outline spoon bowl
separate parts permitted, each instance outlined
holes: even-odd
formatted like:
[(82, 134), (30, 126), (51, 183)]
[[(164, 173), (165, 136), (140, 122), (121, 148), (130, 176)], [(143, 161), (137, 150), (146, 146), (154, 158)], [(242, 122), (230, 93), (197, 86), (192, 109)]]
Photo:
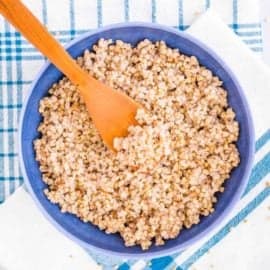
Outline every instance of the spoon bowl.
[(236, 112), (236, 118), (240, 126), (240, 134), (237, 143), (241, 160), (239, 165), (231, 174), (224, 186), (224, 192), (216, 195), (218, 200), (215, 206), (215, 211), (207, 217), (202, 217), (199, 224), (193, 226), (189, 229), (184, 229), (178, 237), (168, 241), (162, 246), (151, 246), (149, 250), (143, 251), (139, 246), (126, 247), (119, 234), (108, 234), (89, 223), (85, 223), (75, 216), (71, 214), (61, 212), (58, 206), (51, 203), (43, 192), (46, 187), (39, 169), (39, 165), (35, 158), (35, 153), (32, 142), (40, 136), (37, 129), (42, 119), (38, 109), (40, 100), (47, 95), (50, 86), (60, 80), (63, 74), (50, 63), (46, 64), (37, 76), (30, 89), (21, 114), (21, 121), (19, 131), (19, 151), (21, 168), (27, 188), (42, 212), (55, 227), (86, 249), (97, 250), (107, 254), (133, 258), (146, 258), (159, 257), (178, 252), (188, 247), (203, 238), (218, 226), (231, 211), (240, 198), (246, 186), (250, 172), (254, 151), (254, 130), (249, 108), (242, 90), (235, 77), (227, 66), (213, 51), (191, 36), (172, 28), (155, 24), (145, 23), (125, 23), (105, 27), (85, 34), (72, 42), (67, 46), (67, 50), (73, 58), (81, 56), (86, 49), (90, 49), (100, 38), (125, 41), (134, 45), (146, 38), (152, 41), (164, 40), (170, 48), (178, 48), (183, 54), (196, 56), (201, 64), (208, 68), (224, 82), (224, 88), (227, 89), (229, 105)]

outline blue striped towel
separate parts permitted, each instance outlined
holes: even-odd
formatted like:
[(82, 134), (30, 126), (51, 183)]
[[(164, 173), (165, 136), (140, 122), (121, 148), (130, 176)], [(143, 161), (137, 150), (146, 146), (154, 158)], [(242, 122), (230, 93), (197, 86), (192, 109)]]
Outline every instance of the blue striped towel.
[[(223, 55), (234, 50), (225, 39), (214, 39), (215, 35), (221, 35), (214, 32), (216, 21), (209, 14), (200, 16), (209, 6), (217, 12), (225, 23), (240, 37), (257, 56), (250, 55), (256, 63), (262, 52), (261, 27), (259, 21), (257, 0), (211, 0), (198, 0), (194, 1), (182, 0), (101, 0), (91, 1), (87, 0), (73, 1), (60, 0), (56, 1), (42, 0), (27, 0), (26, 3), (61, 42), (65, 43), (74, 37), (91, 29), (107, 24), (124, 21), (151, 21), (169, 25), (185, 31), (191, 24), (195, 23), (188, 31), (196, 33), (196, 37), (201, 39), (209, 45), (222, 50), (217, 52)], [(265, 186), (270, 170), (270, 139), (269, 122), (266, 117), (268, 108), (265, 103), (267, 93), (263, 91), (262, 81), (268, 81), (269, 71), (261, 67), (261, 77), (257, 76), (252, 86), (250, 80), (241, 81), (242, 85), (247, 89), (255, 88), (257, 92), (250, 91), (249, 100), (251, 104), (256, 126), (256, 158), (249, 184), (242, 199), (228, 220), (209, 237), (182, 253), (146, 261), (121, 261), (116, 258), (105, 258), (102, 254), (90, 253), (93, 257), (107, 269), (117, 268), (121, 270), (128, 269), (189, 269), (191, 265), (201, 263), (201, 257), (207, 257), (206, 253), (215, 246), (227, 235), (231, 236), (230, 230), (239, 224), (256, 208), (270, 197), (270, 188)], [(23, 181), (19, 168), (17, 157), (17, 123), (24, 96), (35, 74), (44, 62), (44, 58), (17, 32), (5, 21), (0, 19), (0, 142), (0, 202), (4, 201)], [(251, 76), (254, 71), (251, 67), (233, 61), (228, 53), (227, 60), (230, 66), (234, 65), (236, 74), (240, 78)], [(208, 32), (212, 29), (212, 35), (204, 35), (206, 27)], [(201, 269), (211, 269), (210, 265), (204, 264)], [(248, 50), (242, 43), (238, 50)], [(265, 85), (265, 89), (270, 90), (270, 85)], [(228, 31), (228, 40), (229, 42), (231, 33)], [(224, 27), (224, 34), (229, 30)], [(199, 28), (203, 25), (204, 29)]]
[[(249, 0), (247, 6), (244, 0), (233, 1), (223, 0), (198, 0), (194, 1), (184, 0), (108, 0), (104, 1), (100, 0), (91, 1), (85, 0), (76, 1), (72, 0), (60, 0), (56, 1), (42, 0), (27, 0), (26, 3), (31, 9), (61, 42), (65, 43), (82, 33), (106, 24), (125, 21), (152, 21), (172, 26), (184, 30), (202, 13), (211, 5), (221, 14), (223, 19), (242, 39), (252, 50), (258, 54), (262, 52), (261, 27), (259, 21), (257, 0)], [(17, 136), (17, 124), (24, 97), (35, 75), (44, 62), (44, 58), (16, 31), (1, 17), (0, 22), (0, 143), (0, 202), (4, 201), (23, 181), (18, 164), (18, 157), (16, 144)]]

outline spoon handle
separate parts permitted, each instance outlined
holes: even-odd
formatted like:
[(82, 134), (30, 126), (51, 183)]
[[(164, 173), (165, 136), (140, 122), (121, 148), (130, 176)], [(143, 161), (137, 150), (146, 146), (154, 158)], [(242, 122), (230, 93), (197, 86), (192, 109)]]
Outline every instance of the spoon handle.
[(96, 80), (85, 73), (76, 63), (60, 44), (48, 31), (31, 12), (21, 1), (17, 0), (0, 0), (0, 13), (18, 30), (40, 51), (60, 70), (76, 85), (83, 85), (91, 80), (96, 81)]

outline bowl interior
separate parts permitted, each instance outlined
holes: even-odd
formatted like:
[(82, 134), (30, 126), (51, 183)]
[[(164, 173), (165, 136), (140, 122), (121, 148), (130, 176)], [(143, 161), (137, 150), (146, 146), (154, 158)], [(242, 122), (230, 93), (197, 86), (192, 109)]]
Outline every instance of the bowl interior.
[(136, 256), (145, 255), (156, 256), (182, 249), (203, 235), (219, 222), (226, 211), (231, 208), (240, 195), (245, 185), (253, 149), (252, 125), (247, 106), (237, 83), (233, 78), (230, 72), (218, 58), (201, 44), (200, 45), (191, 38), (179, 32), (160, 27), (147, 25), (134, 24), (116, 26), (90, 33), (77, 40), (71, 44), (68, 49), (69, 53), (74, 57), (82, 55), (83, 51), (92, 47), (100, 38), (111, 39), (115, 40), (119, 39), (134, 45), (143, 39), (147, 38), (153, 41), (164, 40), (171, 48), (178, 48), (183, 53), (187, 55), (194, 55), (199, 59), (200, 63), (208, 68), (224, 82), (224, 86), (228, 93), (229, 103), (236, 113), (236, 118), (240, 125), (240, 136), (237, 144), (240, 152), (241, 160), (240, 164), (232, 173), (230, 178), (225, 184), (225, 189), (224, 193), (218, 195), (218, 201), (215, 206), (216, 211), (207, 217), (202, 217), (200, 223), (187, 230), (182, 230), (180, 236), (175, 239), (167, 241), (165, 245), (159, 247), (153, 246), (147, 251), (143, 251), (137, 246), (127, 248), (118, 234), (114, 234), (108, 235), (91, 224), (82, 222), (73, 215), (65, 213), (61, 213), (58, 206), (50, 203), (44, 194), (43, 191), (46, 186), (42, 181), (41, 174), (39, 170), (39, 166), (35, 159), (35, 153), (33, 147), (33, 141), (41, 135), (36, 130), (42, 119), (38, 111), (39, 101), (48, 94), (48, 90), (52, 84), (58, 81), (63, 76), (53, 65), (49, 64), (42, 71), (33, 85), (22, 116), (20, 135), (21, 153), (21, 163), (27, 186), (43, 211), (55, 225), (71, 237), (85, 246), (93, 246), (109, 252), (114, 252), (123, 255), (129, 255)]

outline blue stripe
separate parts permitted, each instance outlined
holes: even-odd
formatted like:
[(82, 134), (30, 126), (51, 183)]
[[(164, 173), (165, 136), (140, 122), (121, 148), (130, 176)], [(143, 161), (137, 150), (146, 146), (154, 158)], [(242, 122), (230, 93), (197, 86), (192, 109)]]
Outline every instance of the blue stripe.
[[(23, 55), (14, 55), (1, 56), (0, 54), (0, 61), (4, 62), (9, 61), (29, 61), (44, 60), (45, 62), (45, 58), (41, 55), (37, 53), (38, 54), (32, 54), (32, 55), (28, 53), (29, 54)], [(257, 47), (253, 47), (249, 46), (251, 50), (255, 51), (256, 52), (260, 52), (263, 50), (262, 47), (262, 46)], [(179, 25), (179, 30), (185, 30), (185, 25), (184, 27), (180, 27)], [(0, 85), (5, 83), (0, 82)], [(71, 39), (67, 39), (68, 42)], [(30, 83), (32, 82), (28, 82), (26, 83)], [(258, 45), (260, 45), (259, 43)]]
[[(4, 201), (5, 197), (5, 187), (4, 183), (0, 183), (0, 203)], [(3, 138), (4, 134), (0, 134), (1, 141), (0, 146), (0, 153), (4, 151), (3, 146)], [(0, 171), (1, 175), (4, 175), (4, 161), (0, 162)], [(4, 103), (3, 102), (3, 88), (1, 85), (0, 90), (0, 104)], [(2, 65), (0, 65), (0, 81), (2, 81), (3, 74), (2, 69)], [(3, 124), (2, 122), (3, 116), (4, 111), (0, 111), (1, 127)], [(2, 42), (2, 38), (0, 41), (0, 45)]]
[(97, 0), (97, 15), (98, 23), (98, 27), (101, 27), (103, 23), (101, 22), (103, 21), (102, 16), (103, 16), (102, 11), (102, 0)]
[(153, 20), (151, 21), (155, 23), (156, 21), (156, 0), (152, 0), (152, 6), (151, 4), (152, 8), (151, 13), (152, 14), (152, 18), (151, 19)]
[(251, 37), (262, 36), (262, 32), (260, 31), (256, 31), (240, 32), (238, 31), (236, 32), (238, 36), (243, 37)]
[(177, 254), (172, 254), (169, 256), (162, 257), (158, 258), (152, 259), (149, 263), (150, 266), (146, 269), (149, 270), (156, 270), (168, 268), (170, 269), (176, 266), (176, 264), (174, 262), (174, 258), (179, 256), (182, 252), (178, 252)]
[(16, 128), (10, 128), (6, 129), (0, 128), (0, 133), (3, 133), (7, 132), (8, 133), (12, 132), (16, 132), (19, 130)]
[(10, 153), (0, 153), (0, 157), (11, 157), (9, 158), (13, 157), (17, 157), (19, 155), (16, 153), (12, 152)]
[[(8, 151), (10, 153), (0, 153), (0, 157), (6, 157), (4, 156), (13, 157), (14, 147), (14, 142), (13, 133), (7, 133), (7, 137)], [(17, 101), (13, 100), (13, 92), (17, 90), (10, 85), (6, 85), (7, 96), (7, 100), (8, 104), (12, 104)], [(8, 81), (12, 81), (13, 80), (12, 75), (13, 75), (12, 68), (12, 62), (7, 62), (6, 65), (6, 77)], [(5, 117), (7, 117), (8, 123), (8, 127), (12, 127), (14, 122), (14, 111), (9, 109)], [(7, 170), (9, 170), (4, 172), (11, 176), (13, 174), (14, 170), (14, 159), (12, 158), (13, 159), (8, 159), (8, 168), (3, 168)], [(15, 186), (14, 181), (9, 183), (9, 187), (8, 194), (12, 194), (15, 189)], [(7, 48), (11, 49), (14, 43), (15, 43), (14, 40), (9, 40), (7, 39), (5, 43)], [(4, 24), (5, 31), (9, 32), (10, 30), (10, 26), (9, 24), (6, 20)]]
[(129, 0), (124, 0), (124, 8), (125, 16), (125, 20), (127, 23), (130, 19), (129, 14)]
[(235, 227), (244, 219), (255, 209), (270, 195), (270, 187), (266, 188), (257, 196), (244, 208), (233, 218), (215, 235), (202, 246), (192, 255), (180, 266), (182, 268), (176, 268), (179, 269), (186, 270), (208, 251), (210, 249), (223, 239), (226, 235), (230, 232), (231, 228)]
[(70, 16), (70, 32), (71, 38), (74, 38), (75, 32), (75, 19), (74, 6), (74, 2), (73, 0), (69, 0)]
[(207, 10), (210, 6), (210, 0), (206, 0), (205, 3), (206, 8)]
[[(23, 100), (23, 89), (22, 85), (27, 83), (25, 82), (27, 81), (23, 81), (22, 69), (23, 71), (22, 63), (21, 61), (17, 61), (16, 64), (16, 72), (17, 78), (16, 76), (16, 81), (15, 85), (17, 86), (17, 98), (16, 102), (22, 104)], [(21, 41), (20, 37), (16, 37), (16, 48), (21, 48)], [(8, 85), (13, 86), (13, 84), (7, 82), (11, 82), (14, 80), (9, 80), (5, 83)], [(17, 118), (19, 117), (18, 112), (16, 112), (17, 114)], [(28, 84), (32, 83), (30, 82), (32, 81), (28, 81)], [(13, 101), (13, 105), (15, 102), (16, 101)]]
[(233, 28), (236, 32), (238, 28), (238, 23), (237, 25), (238, 21), (238, 2), (237, 0), (233, 0), (233, 19), (232, 17), (233, 23)]
[[(31, 47), (17, 47), (14, 52), (9, 48), (6, 50), (4, 55), (0, 55), (0, 60), (5, 61), (16, 60), (14, 61), (29, 60), (41, 60), (45, 58), (34, 48), (29, 44), (24, 44)], [(242, 40), (247, 43), (245, 44), (251, 45), (256, 44), (260, 44), (262, 43), (262, 39), (254, 37), (253, 39), (245, 40), (246, 39)], [(73, 35), (70, 34), (70, 37), (64, 38), (57, 38), (59, 39), (57, 40), (63, 44), (69, 42), (72, 37), (77, 35), (75, 31), (73, 31)], [(185, 30), (189, 26), (180, 26), (176, 29), (182, 30)], [(245, 37), (244, 33), (242, 33), (241, 37)], [(249, 35), (245, 36), (248, 37), (248, 36)], [(23, 55), (21, 54), (24, 53)]]
[(151, 269), (152, 270), (158, 270), (167, 268), (169, 265), (171, 269), (172, 267), (172, 265), (170, 264), (174, 263), (174, 257), (176, 257), (176, 255), (173, 256), (167, 256), (159, 258), (152, 259), (150, 262), (150, 265), (149, 270)]
[[(233, 24), (228, 24), (232, 29), (234, 26), (239, 29), (254, 28), (261, 28), (261, 24), (257, 23), (238, 23), (236, 27), (234, 23)], [(13, 37), (17, 36), (22, 38), (21, 42), (23, 43), (21, 44), (30, 44), (22, 37), (21, 37), (20, 33), (16, 32), (0, 32), (0, 37), (7, 38)], [(49, 32), (54, 35), (61, 35), (63, 36), (68, 35), (69, 37), (70, 33), (70, 30), (65, 30), (53, 31), (53, 30)], [(79, 29), (75, 30), (74, 28), (75, 33), (78, 34), (82, 34), (90, 31), (94, 29)], [(183, 0), (179, 0), (179, 10), (182, 10), (181, 13), (183, 10)], [(97, 3), (101, 2), (100, 3), (100, 5), (98, 4), (98, 10), (99, 8), (101, 13), (102, 11), (102, 9), (101, 0), (97, 0)], [(182, 20), (179, 20), (179, 24), (186, 26), (184, 27), (189, 27), (189, 25), (184, 25)], [(178, 26), (173, 26), (176, 28), (178, 28)], [(102, 21), (102, 17), (101, 20), (99, 21)], [(259, 32), (261, 31), (256, 31)]]
[(126, 263), (131, 267), (132, 266), (136, 263), (137, 263), (137, 260), (135, 259), (129, 259)]
[[(23, 100), (23, 84), (25, 84), (25, 82), (24, 80), (23, 82), (23, 78), (22, 69), (23, 71), (22, 63), (21, 61), (17, 61), (16, 64), (16, 69), (17, 79), (16, 77), (17, 84), (16, 82), (17, 90), (17, 102), (21, 104), (22, 104)], [(16, 48), (21, 48), (21, 37), (20, 35), (15, 37), (16, 41)], [(19, 185), (21, 185), (23, 181), (22, 179), (18, 179), (15, 181), (19, 182)], [(17, 112), (17, 119), (19, 119), (19, 116), (20, 110), (15, 111), (16, 114)], [(15, 127), (14, 129), (15, 133), (17, 129)], [(30, 80), (28, 84), (32, 82)], [(15, 162), (18, 162), (18, 160), (15, 160)], [(20, 174), (20, 169), (18, 173)], [(46, 19), (45, 17), (45, 21), (46, 23)], [(14, 139), (14, 140), (15, 141), (17, 138)], [(13, 134), (16, 135), (17, 137), (17, 134)], [(19, 83), (20, 81), (21, 83)]]
[(0, 204), (4, 202), (5, 198), (5, 194), (4, 185), (3, 183), (0, 183)]
[[(57, 34), (58, 35), (64, 35), (62, 36), (66, 35), (70, 35), (70, 30), (61, 30), (57, 31), (51, 31), (49, 32), (55, 35)], [(91, 30), (87, 29), (88, 30), (84, 29), (80, 29), (76, 30), (74, 27), (74, 32), (77, 34), (82, 34), (90, 31), (94, 29), (89, 29)]]
[(130, 267), (127, 263), (123, 263), (123, 265), (122, 263), (120, 267), (118, 267), (118, 270), (129, 270), (130, 268)]
[(0, 85), (18, 85), (31, 84), (32, 81), (25, 81), (19, 80), (16, 80), (12, 81), (0, 81)]
[[(8, 61), (13, 60), (17, 61), (26, 60), (37, 60), (44, 59), (35, 48), (25, 40), (22, 40), (18, 38), (21, 36), (18, 36), (14, 34), (15, 37), (18, 37), (17, 42), (21, 44), (19, 45), (25, 45), (30, 47), (28, 47), (16, 46), (15, 50), (12, 51), (10, 47), (9, 47), (5, 49), (5, 53), (4, 55), (0, 55), (0, 60)], [(61, 37), (57, 39), (62, 43), (67, 43), (73, 37), (84, 33), (88, 31), (86, 30), (71, 30), (69, 31), (58, 31), (60, 32), (51, 31), (51, 32), (54, 36), (57, 32), (58, 36), (59, 34), (63, 36), (68, 35), (68, 37)], [(256, 36), (259, 37), (261, 32), (256, 31), (250, 32), (251, 31), (246, 32), (242, 32), (236, 31), (237, 34), (242, 37), (248, 37), (253, 36), (256, 38), (251, 40), (247, 41), (247, 43), (254, 44), (258, 43)], [(174, 28), (176, 28), (180, 30), (184, 30), (190, 26), (187, 25), (183, 25), (183, 22), (181, 22), (182, 18), (181, 13), (181, 6), (180, 9), (180, 18), (179, 26)], [(231, 25), (232, 28), (239, 28), (242, 26), (235, 26)], [(259, 49), (255, 48), (254, 51), (260, 51), (263, 49), (259, 48)], [(32, 52), (36, 53), (35, 55), (31, 55), (28, 53)], [(27, 54), (25, 55), (21, 56), (21, 52), (23, 52)], [(1, 52), (1, 48), (0, 46), (0, 50)]]
[(179, 0), (178, 5), (178, 25), (179, 23), (178, 27), (180, 30), (184, 30), (188, 27), (184, 25), (183, 9), (183, 0)]
[[(60, 31), (62, 30), (56, 31), (49, 31), (52, 35), (57, 36), (57, 40), (60, 41), (66, 41), (70, 40), (71, 34), (78, 35), (83, 34), (92, 30), (94, 29), (83, 30), (79, 30), (73, 29), (75, 30), (64, 31), (66, 30)], [(21, 41), (22, 45), (26, 45), (31, 47), (31, 48), (35, 49), (27, 40), (23, 39)]]
[(255, 148), (256, 152), (266, 144), (269, 139), (270, 141), (270, 129), (268, 130), (256, 141)]
[[(4, 38), (17, 37), (21, 37), (22, 39), (22, 44), (28, 44), (28, 41), (17, 32), (0, 32), (0, 37)], [(56, 31), (50, 30), (49, 32), (54, 35), (70, 35), (70, 30), (62, 30)], [(89, 32), (89, 29), (83, 29), (79, 29), (74, 31), (78, 34), (81, 34), (87, 32)], [(92, 29), (90, 29), (90, 30), (94, 30)]]
[(45, 60), (45, 58), (43, 56), (39, 55), (31, 55), (33, 56), (26, 55), (24, 56), (19, 55), (15, 56), (0, 56), (0, 61), (7, 61), (7, 62), (11, 61), (15, 61), (28, 60), (28, 61), (35, 60)]
[(262, 52), (263, 50), (263, 48), (261, 47), (252, 47), (251, 50), (255, 52)]
[[(239, 29), (246, 28), (261, 28), (261, 24), (259, 23), (236, 23), (236, 21), (234, 21), (233, 24), (229, 24), (230, 27)], [(236, 6), (237, 8), (237, 3)], [(235, 20), (237, 17), (236, 15), (236, 17)]]
[(0, 104), (0, 109), (21, 109), (22, 108), (22, 104), (12, 104), (4, 105)]
[(176, 28), (181, 31), (187, 30), (186, 29), (190, 26), (181, 25), (183, 26), (179, 25), (180, 26)]
[(42, 20), (44, 25), (47, 25), (48, 23), (47, 13), (46, 0), (42, 0)]
[[(2, 77), (3, 74), (2, 69), (2, 65), (0, 65), (0, 85), (1, 85), (0, 90), (0, 104), (3, 104), (3, 88), (1, 84), (2, 82), (3, 82), (2, 79), (3, 75)], [(3, 146), (1, 142), (0, 145), (1, 148)], [(2, 111), (0, 115), (2, 118)], [(1, 45), (1, 41), (0, 39), (0, 43)], [(0, 152), (2, 152), (1, 149)], [(1, 123), (2, 125), (2, 122)]]
[[(16, 164), (14, 163), (18, 161), (13, 159), (15, 158), (11, 158), (10, 160), (9, 158), (9, 172), (11, 176), (15, 170), (13, 169), (15, 169), (14, 165)], [(9, 194), (11, 195), (15, 190), (15, 182), (17, 182), (17, 180), (13, 181), (10, 181), (9, 184)]]
[(262, 43), (262, 39), (257, 39), (245, 40), (246, 39), (243, 40), (247, 45), (260, 44)]
[[(16, 177), (10, 176), (12, 177), (6, 177), (0, 176), (0, 181), (19, 181), (17, 180), (22, 181), (23, 179), (23, 177)], [(2, 182), (1, 185), (0, 186), (2, 186)]]
[[(35, 53), (39, 55), (40, 53), (36, 48), (32, 47), (32, 45), (27, 43), (24, 45), (26, 45), (25, 47), (15, 48), (15, 50), (12, 50), (9, 48), (5, 50), (5, 56), (9, 55), (14, 56), (18, 55), (20, 53), (25, 52), (23, 53), (28, 53), (30, 52)], [(62, 43), (65, 43), (71, 39), (72, 35), (70, 33), (70, 36), (66, 38), (58, 38), (57, 40)]]
[(258, 162), (254, 168), (253, 168), (251, 176), (246, 189), (243, 195), (244, 196), (259, 183), (262, 178), (270, 171), (270, 151), (262, 160)]
[(235, 23), (229, 24), (230, 27), (238, 29), (256, 28), (261, 29), (261, 24), (259, 23), (239, 23), (233, 22)]

